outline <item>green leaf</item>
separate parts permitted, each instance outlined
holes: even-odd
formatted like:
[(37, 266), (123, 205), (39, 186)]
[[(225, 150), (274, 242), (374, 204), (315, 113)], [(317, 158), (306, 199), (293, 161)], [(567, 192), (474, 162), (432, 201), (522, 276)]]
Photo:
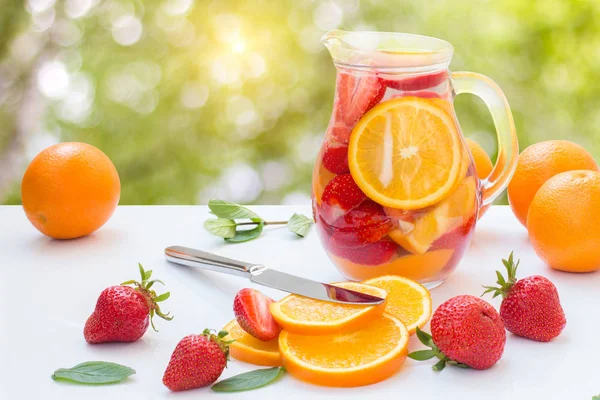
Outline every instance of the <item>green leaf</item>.
[(138, 266), (142, 281), (144, 280), (145, 276), (145, 271), (141, 263), (138, 263)]
[(288, 222), (287, 226), (289, 231), (297, 234), (298, 236), (303, 237), (307, 235), (313, 223), (313, 219), (301, 214), (294, 213)]
[(503, 288), (506, 284), (505, 280), (502, 274), (498, 271), (496, 271), (497, 277), (498, 278), (497, 283), (502, 286)]
[(436, 356), (436, 352), (432, 350), (421, 350), (419, 351), (415, 351), (408, 354), (408, 357), (415, 360), (421, 361), (428, 360), (435, 357)]
[(444, 359), (440, 361), (431, 367), (435, 371), (441, 371), (445, 368), (446, 364), (446, 360)]
[(145, 274), (143, 280), (145, 281), (149, 280), (152, 274), (152, 270), (147, 270), (149, 271), (145, 271)]
[(135, 374), (135, 370), (129, 367), (114, 363), (99, 361), (83, 362), (71, 368), (62, 368), (55, 371), (51, 378), (55, 380), (65, 380), (79, 383), (90, 384), (100, 384), (115, 383), (123, 380), (129, 376)]
[(275, 368), (260, 369), (240, 374), (221, 381), (215, 384), (211, 387), (212, 390), (218, 392), (235, 392), (251, 390), (263, 387), (276, 381), (285, 373), (285, 369), (282, 367), (273, 367)]
[(257, 238), (263, 232), (264, 222), (260, 222), (255, 228), (248, 230), (237, 230), (234, 237), (224, 239), (228, 242), (232, 243), (236, 243), (245, 242)]
[(219, 218), (230, 219), (234, 220), (237, 219), (249, 219), (256, 223), (263, 221), (257, 214), (245, 207), (238, 204), (221, 200), (214, 199), (209, 201), (208, 206), (212, 213)]
[(418, 338), (421, 342), (423, 344), (430, 347), (434, 347), (433, 346), (432, 338), (430, 334), (421, 330), (421, 329), (417, 327), (416, 333)]
[(234, 237), (236, 234), (236, 228), (237, 224), (233, 220), (221, 218), (217, 219), (209, 219), (204, 222), (204, 227), (207, 231), (216, 236), (221, 237), (226, 239)]
[(158, 296), (154, 299), (154, 302), (158, 303), (166, 300), (170, 297), (170, 292), (166, 292)]
[(470, 368), (469, 366), (463, 363), (460, 363), (453, 360), (447, 360), (447, 363), (451, 365), (457, 366), (457, 367), (466, 369)]

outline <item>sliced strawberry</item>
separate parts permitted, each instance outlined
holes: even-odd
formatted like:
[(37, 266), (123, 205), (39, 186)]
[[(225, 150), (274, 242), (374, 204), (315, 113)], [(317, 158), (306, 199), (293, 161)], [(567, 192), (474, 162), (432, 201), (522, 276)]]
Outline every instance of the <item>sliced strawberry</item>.
[(381, 101), (385, 94), (386, 86), (383, 80), (374, 74), (367, 74), (351, 73), (339, 71), (337, 81), (337, 98), (336, 121), (343, 121), (346, 126), (352, 128), (361, 117), (371, 108)]
[(430, 250), (445, 249), (457, 249), (461, 247), (465, 247), (466, 242), (470, 241), (470, 240), (476, 220), (475, 214), (472, 217), (463, 224), (449, 231), (432, 243)]
[(371, 200), (367, 199), (357, 207), (338, 219), (333, 225), (337, 235), (341, 238), (343, 237), (346, 242), (361, 245), (377, 242), (381, 239), (392, 229), (393, 225), (392, 220), (383, 212), (383, 207)]
[(350, 173), (342, 175), (338, 175), (329, 182), (325, 188), (322, 197), (322, 201), (320, 213), (327, 223), (333, 224), (337, 219), (362, 203), (367, 197), (355, 183)]
[(386, 239), (374, 243), (370, 243), (362, 246), (358, 246), (352, 241), (348, 242), (345, 235), (341, 235), (334, 233), (329, 242), (327, 247), (330, 252), (339, 257), (341, 257), (358, 264), (367, 265), (379, 265), (388, 262), (396, 253), (397, 245), (393, 241)]
[(346, 144), (348, 143), (352, 132), (352, 127), (346, 126), (344, 122), (338, 122), (337, 119), (335, 123), (330, 127), (327, 132), (327, 137), (339, 143)]
[(257, 290), (245, 288), (236, 293), (233, 306), (235, 315), (238, 323), (242, 329), (252, 336), (263, 341), (268, 341), (276, 338), (279, 334), (281, 329), (271, 314), (269, 308), (270, 304), (275, 301)]
[(323, 158), (322, 160), (323, 166), (333, 173), (338, 174), (344, 174), (349, 172), (348, 159), (348, 145), (337, 145), (334, 143), (326, 143), (325, 145)]
[(411, 96), (411, 97), (428, 98), (442, 98), (442, 95), (433, 91), (422, 90), (424, 91), (419, 91), (406, 93), (406, 92), (396, 94), (390, 97), (393, 99), (394, 98), (406, 97)]
[(447, 70), (443, 70), (428, 74), (417, 75), (401, 77), (397, 79), (390, 79), (386, 80), (387, 86), (394, 89), (405, 91), (418, 91), (437, 86), (447, 79)]

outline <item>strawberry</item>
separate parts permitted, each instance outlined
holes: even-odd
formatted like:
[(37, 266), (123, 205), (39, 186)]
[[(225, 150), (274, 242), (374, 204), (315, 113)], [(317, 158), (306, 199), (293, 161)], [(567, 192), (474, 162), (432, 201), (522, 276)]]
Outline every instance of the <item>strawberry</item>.
[(332, 223), (349, 211), (361, 204), (367, 197), (355, 183), (350, 173), (342, 175), (338, 175), (329, 182), (323, 191), (321, 209), (321, 213), (326, 221)]
[(446, 70), (443, 70), (428, 74), (399, 77), (396, 79), (389, 79), (385, 81), (388, 87), (398, 90), (407, 91), (418, 91), (437, 86), (446, 80), (448, 75)]
[(506, 340), (506, 334), (502, 320), (492, 305), (481, 299), (470, 295), (461, 295), (452, 298), (441, 304), (434, 313), (431, 320), (431, 336), (417, 328), (417, 335), (420, 341), (432, 349), (418, 351), (408, 354), (410, 358), (417, 360), (426, 360), (436, 357), (440, 360), (433, 366), (434, 370), (440, 371), (448, 364), (454, 365), (465, 368), (486, 369), (494, 365), (502, 356)]
[(345, 126), (353, 128), (357, 121), (370, 109), (382, 100), (385, 94), (386, 86), (384, 82), (377, 75), (370, 73), (360, 73), (356, 72), (350, 73), (342, 71), (338, 73), (336, 90), (337, 94), (336, 120), (344, 122)]
[[(334, 124), (329, 127), (326, 134), (326, 137), (331, 139), (339, 143), (347, 144), (351, 135), (353, 126), (346, 126), (344, 121), (334, 121)], [(337, 119), (342, 117), (336, 116)]]
[(463, 224), (451, 230), (443, 235), (432, 243), (430, 250), (445, 249), (455, 249), (469, 241), (474, 231), (475, 223), (477, 220), (476, 214), (475, 214)]
[(556, 288), (552, 282), (543, 276), (536, 275), (517, 280), (516, 273), (519, 261), (514, 265), (512, 251), (508, 259), (502, 261), (508, 272), (508, 279), (504, 278), (501, 273), (497, 271), (498, 287), (490, 286), (484, 286), (486, 290), (484, 294), (492, 292), (495, 297), (501, 295), (503, 298), (500, 309), (500, 314), (507, 330), (518, 336), (542, 342), (547, 342), (556, 337), (562, 332), (566, 324), (565, 314), (560, 303), (559, 296)]
[(411, 96), (409, 97), (430, 98), (436, 98), (441, 99), (442, 97), (443, 96), (433, 91), (423, 90), (424, 91), (419, 91), (407, 93), (405, 92), (397, 94), (394, 95), (390, 97), (392, 99)]
[[(156, 292), (150, 288), (157, 282), (162, 284), (161, 280), (150, 280), (152, 270), (145, 271), (140, 263), (138, 264), (142, 279), (141, 283), (133, 280), (125, 282), (118, 286), (112, 286), (104, 290), (99, 297), (94, 311), (88, 319), (84, 328), (84, 337), (87, 342), (93, 344), (108, 342), (134, 342), (143, 336), (150, 323), (156, 332), (153, 321), (154, 314), (166, 320), (172, 320), (172, 315), (162, 313), (157, 303), (169, 299), (169, 292), (157, 296)], [(134, 285), (134, 287), (126, 286), (127, 285)]]
[(221, 375), (227, 364), (229, 353), (229, 345), (232, 341), (224, 341), (223, 338), (229, 334), (223, 330), (216, 335), (211, 330), (205, 329), (202, 334), (194, 334), (186, 336), (178, 343), (172, 354), (168, 365), (163, 376), (163, 384), (172, 391), (182, 391), (206, 386), (215, 382)]
[(392, 229), (393, 225), (391, 220), (384, 212), (382, 206), (369, 199), (367, 199), (336, 221), (333, 226), (339, 237), (344, 237), (346, 242), (354, 242), (360, 245), (377, 242), (387, 234)]
[(390, 240), (386, 239), (360, 246), (354, 241), (347, 241), (347, 236), (334, 233), (330, 239), (327, 246), (328, 250), (333, 254), (358, 264), (367, 265), (379, 265), (390, 261), (396, 252), (397, 247), (396, 243)]
[(260, 340), (267, 341), (275, 339), (279, 334), (281, 329), (271, 314), (269, 308), (270, 304), (275, 302), (271, 298), (256, 290), (248, 288), (244, 288), (237, 293), (234, 299), (233, 308), (237, 321), (242, 329), (252, 336)]
[(349, 172), (348, 159), (348, 145), (336, 145), (333, 143), (327, 142), (324, 147), (324, 152), (322, 160), (322, 164), (330, 171), (336, 174), (344, 174)]

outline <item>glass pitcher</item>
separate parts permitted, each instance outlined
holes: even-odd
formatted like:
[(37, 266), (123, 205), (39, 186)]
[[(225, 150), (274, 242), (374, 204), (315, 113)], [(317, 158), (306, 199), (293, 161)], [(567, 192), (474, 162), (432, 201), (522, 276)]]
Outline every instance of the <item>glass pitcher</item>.
[[(509, 105), (500, 88), (488, 77), (468, 72), (450, 72), (448, 68), (453, 52), (452, 44), (436, 38), (401, 33), (351, 32), (332, 30), (321, 39), (329, 50), (337, 70), (336, 90), (332, 115), (313, 172), (312, 196), (313, 210), (319, 236), (330, 259), (348, 280), (362, 280), (384, 275), (398, 275), (419, 281), (429, 288), (439, 286), (455, 268), (469, 244), (481, 208), (489, 205), (506, 186), (516, 168), (518, 141)], [(462, 92), (478, 95), (489, 108), (496, 128), (499, 148), (496, 166), (485, 180), (478, 179), (472, 158), (465, 144), (453, 107), (453, 98)]]

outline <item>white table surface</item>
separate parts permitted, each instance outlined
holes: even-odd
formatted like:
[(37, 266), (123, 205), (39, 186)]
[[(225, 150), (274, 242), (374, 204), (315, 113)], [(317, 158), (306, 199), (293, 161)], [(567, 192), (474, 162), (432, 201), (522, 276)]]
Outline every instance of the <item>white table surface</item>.
[[(251, 284), (243, 279), (171, 265), (163, 259), (163, 248), (175, 244), (198, 248), (235, 258), (260, 263), (302, 276), (324, 281), (339, 281), (341, 276), (327, 258), (313, 230), (306, 239), (298, 239), (285, 229), (269, 229), (257, 240), (241, 244), (227, 244), (203, 231), (202, 223), (208, 216), (207, 207), (120, 207), (107, 225), (91, 236), (73, 241), (53, 241), (39, 234), (26, 219), (20, 207), (0, 206), (0, 279), (3, 289), (0, 299), (0, 386), (5, 400), (28, 399), (178, 399), (221, 398), (299, 399), (314, 398), (343, 399), (354, 398), (473, 399), (589, 399), (600, 392), (600, 347), (597, 342), (600, 323), (600, 273), (577, 275), (550, 270), (533, 252), (525, 232), (507, 207), (493, 207), (478, 224), (472, 244), (457, 269), (443, 285), (432, 291), (434, 309), (446, 299), (459, 294), (481, 295), (481, 285), (495, 283), (494, 270), (502, 267), (500, 260), (512, 250), (521, 261), (520, 277), (540, 273), (551, 279), (557, 286), (567, 318), (567, 327), (560, 337), (549, 343), (536, 343), (508, 334), (504, 356), (497, 365), (486, 371), (466, 370), (448, 367), (439, 374), (431, 370), (432, 362), (407, 361), (401, 371), (390, 379), (372, 386), (348, 389), (326, 388), (304, 383), (288, 375), (276, 384), (254, 391), (232, 394), (214, 393), (207, 388), (172, 394), (162, 383), (162, 375), (176, 343), (185, 335), (200, 332), (206, 327), (218, 329), (233, 318), (232, 300), (238, 290)], [(131, 344), (87, 345), (82, 334), (84, 323), (94, 308), (97, 297), (104, 288), (137, 277), (137, 262), (154, 271), (154, 276), (165, 281), (172, 295), (162, 308), (174, 312), (175, 320), (168, 322), (158, 319), (159, 334), (149, 330), (141, 340)], [(133, 367), (138, 373), (122, 384), (90, 387), (55, 382), (49, 377), (55, 369), (91, 360), (113, 361)], [(265, 219), (285, 219), (295, 212), (310, 214), (310, 207), (259, 206), (254, 209)], [(255, 368), (250, 365), (233, 360), (223, 374), (222, 378)], [(260, 287), (262, 291), (278, 299), (283, 293)], [(415, 338), (411, 338), (411, 350), (420, 346)], [(498, 307), (500, 299), (489, 300)]]

